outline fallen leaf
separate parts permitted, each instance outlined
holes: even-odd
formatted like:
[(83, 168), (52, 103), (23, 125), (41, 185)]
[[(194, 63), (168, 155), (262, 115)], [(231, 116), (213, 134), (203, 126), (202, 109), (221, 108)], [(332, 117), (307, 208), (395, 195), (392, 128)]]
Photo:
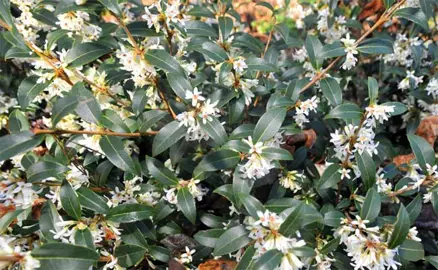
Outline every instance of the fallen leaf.
[(367, 3), (361, 13), (359, 14), (358, 19), (361, 20), (362, 20), (374, 15), (379, 12), (384, 10), (384, 7), (383, 0), (372, 0), (371, 2)]
[(198, 270), (232, 270), (236, 268), (237, 262), (228, 260), (209, 260), (204, 263), (203, 263), (198, 266)]

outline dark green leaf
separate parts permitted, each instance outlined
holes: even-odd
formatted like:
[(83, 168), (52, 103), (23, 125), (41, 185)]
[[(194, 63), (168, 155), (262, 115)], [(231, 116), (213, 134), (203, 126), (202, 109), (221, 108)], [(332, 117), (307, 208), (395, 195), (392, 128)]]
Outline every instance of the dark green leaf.
[(149, 173), (157, 180), (162, 184), (165, 185), (177, 185), (179, 181), (175, 174), (167, 168), (157, 160), (151, 157), (147, 156), (146, 157), (146, 163)]
[(417, 242), (413, 240), (407, 239), (402, 243), (398, 249), (398, 253), (402, 259), (409, 261), (418, 261), (424, 259), (424, 251), (423, 244), (419, 242)]
[(98, 102), (94, 96), (90, 91), (86, 89), (83, 83), (76, 83), (73, 87), (71, 91), (73, 95), (76, 95), (78, 99), (78, 103), (76, 109), (77, 114), (86, 121), (91, 123), (98, 124), (100, 120), (102, 112), (101, 111), (100, 106)]
[(215, 61), (220, 63), (225, 61), (229, 58), (226, 52), (223, 48), (216, 44), (212, 42), (204, 42), (199, 46), (195, 46), (193, 49), (207, 56), (211, 59)]
[(115, 256), (118, 260), (118, 264), (123, 267), (130, 267), (135, 265), (144, 259), (144, 255), (146, 251), (144, 248), (138, 246), (132, 245), (119, 245), (115, 250)]
[(20, 84), (17, 91), (17, 98), (21, 107), (24, 110), (40, 93), (52, 82), (48, 81), (47, 81), (40, 83), (37, 82), (39, 78), (38, 76), (33, 75), (24, 79)]
[(46, 241), (51, 242), (57, 241), (54, 237), (54, 232), (58, 233), (57, 232), (61, 229), (55, 224), (61, 221), (61, 218), (56, 208), (56, 207), (51, 200), (47, 200), (44, 204), (41, 211), (41, 215), (39, 221), (39, 227), (42, 235)]
[(337, 164), (331, 164), (330, 166), (325, 169), (319, 181), (319, 188), (321, 189), (325, 189), (333, 187), (341, 180), (341, 174), (339, 171), (341, 168), (341, 166)]
[(429, 31), (428, 19), (427, 18), (423, 11), (422, 11), (418, 8), (406, 7), (408, 8), (404, 8), (397, 10), (394, 14), (394, 16), (397, 16), (408, 20), (411, 21), (427, 31)]
[(258, 219), (259, 217), (258, 213), (264, 213), (265, 209), (263, 205), (259, 200), (252, 196), (248, 194), (241, 193), (235, 195), (238, 196), (240, 200), (243, 204), (245, 208), (248, 212), (254, 219)]
[(94, 240), (90, 230), (87, 226), (87, 228), (81, 230), (81, 229), (76, 230), (74, 234), (74, 241), (75, 245), (77, 245), (87, 247), (91, 249), (93, 249), (95, 248), (94, 244)]
[(66, 166), (56, 162), (50, 161), (39, 161), (39, 162), (32, 164), (26, 171), (27, 180), (30, 182), (39, 182), (51, 177), (55, 177), (69, 170), (70, 169)]
[(379, 194), (376, 189), (372, 188), (370, 189), (369, 189), (366, 195), (365, 200), (361, 209), (360, 215), (363, 220), (368, 220), (372, 222), (377, 218), (380, 212), (381, 206), (381, 199)]
[(249, 246), (245, 251), (245, 252), (241, 258), (235, 269), (236, 270), (247, 270), (252, 269), (252, 263), (254, 259), (255, 250), (254, 246)]
[(335, 79), (331, 77), (323, 78), (320, 82), (320, 87), (324, 95), (328, 100), (332, 106), (337, 106), (341, 104), (342, 102), (342, 90), (339, 84)]
[(264, 59), (260, 58), (248, 58), (246, 61), (248, 71), (253, 71), (272, 72), (276, 72), (277, 70), (277, 68), (273, 65), (268, 62)]
[(111, 131), (120, 132), (125, 132), (129, 133), (130, 129), (119, 115), (119, 114), (114, 111), (109, 109), (105, 109), (100, 119), (100, 123), (105, 127), (111, 130)]
[(72, 49), (68, 51), (67, 55), (65, 57), (64, 63), (69, 64), (70, 67), (79, 67), (87, 64), (97, 59), (102, 56), (111, 52), (111, 48), (108, 47), (99, 43), (93, 43), (82, 43), (78, 45), (73, 47)]
[(330, 111), (330, 112), (325, 118), (325, 119), (329, 119), (336, 118), (334, 119), (352, 120), (356, 120), (361, 119), (361, 118), (363, 114), (361, 110), (358, 105), (351, 103), (345, 103), (340, 105), (339, 105)]
[(338, 41), (333, 42), (335, 43), (325, 45), (322, 50), (321, 55), (322, 58), (330, 58), (342, 56), (346, 54), (345, 49), (345, 47)]
[(198, 21), (187, 21), (185, 27), (186, 31), (189, 36), (198, 36), (211, 37), (215, 40), (218, 36), (216, 30), (211, 27), (211, 26), (204, 22)]
[(196, 207), (195, 200), (187, 187), (182, 187), (184, 188), (179, 189), (177, 195), (177, 200), (181, 210), (186, 218), (193, 224), (195, 224), (196, 220)]
[(323, 47), (321, 43), (317, 37), (308, 34), (305, 43), (305, 47), (311, 63), (312, 65), (315, 69), (319, 69), (322, 64), (323, 60), (321, 56), (323, 51)]
[(198, 232), (193, 236), (196, 241), (202, 245), (206, 246), (207, 247), (214, 248), (219, 237), (223, 234), (225, 230), (223, 229), (209, 229), (211, 230), (200, 231)]
[(407, 106), (404, 104), (400, 102), (388, 102), (381, 104), (384, 106), (392, 106), (394, 110), (395, 111), (388, 114), (391, 116), (393, 116), (402, 114), (406, 112), (407, 110)]
[(192, 91), (193, 89), (192, 85), (191, 85), (189, 80), (184, 76), (177, 74), (172, 73), (168, 73), (167, 75), (167, 79), (172, 89), (178, 97), (179, 97), (183, 100), (186, 100), (185, 95), (186, 97), (186, 92), (187, 90)]
[(298, 204), (284, 221), (280, 227), (279, 232), (284, 235), (288, 237), (294, 235), (298, 229), (302, 226), (301, 220), (302, 222), (304, 208), (303, 203), (299, 203), (301, 204)]
[(228, 136), (223, 126), (219, 121), (218, 119), (213, 117), (211, 120), (202, 121), (200, 121), (200, 124), (203, 130), (212, 138), (215, 143), (219, 146), (223, 145), (226, 141)]
[(67, 213), (70, 216), (76, 219), (76, 220), (80, 220), (81, 218), (81, 213), (82, 209), (80, 204), (79, 199), (75, 191), (71, 186), (67, 180), (64, 180), (61, 187), (60, 193), (61, 203), (63, 208)]
[(374, 186), (376, 181), (376, 167), (375, 163), (372, 158), (368, 153), (367, 151), (363, 151), (362, 155), (357, 152), (355, 154), (356, 159), (359, 170), (361, 174), (361, 178), (364, 184), (366, 190), (367, 190)]
[(378, 97), (378, 93), (379, 89), (378, 83), (376, 79), (372, 77), (368, 77), (368, 93), (370, 101), (370, 104), (374, 104), (376, 101)]
[(17, 210), (8, 212), (1, 217), (0, 220), (0, 232), (3, 233), (9, 226), (23, 211), (23, 209), (21, 209)]
[(152, 146), (152, 150), (153, 156), (160, 154), (166, 150), (185, 136), (186, 132), (186, 128), (184, 126), (180, 126), (180, 123), (177, 121), (172, 121), (161, 129), (154, 139)]
[(108, 159), (113, 164), (117, 167), (124, 171), (127, 171), (136, 174), (138, 173), (135, 166), (134, 162), (129, 154), (125, 151), (125, 147), (123, 142), (120, 138), (113, 136), (102, 136), (100, 140), (99, 144), (103, 152)]
[(151, 110), (144, 113), (143, 112), (142, 118), (143, 116), (143, 120), (141, 123), (139, 120), (139, 127), (140, 125), (139, 131), (142, 132), (146, 132), (151, 128), (160, 120), (165, 117), (168, 113), (164, 111), (158, 110)]
[(97, 213), (101, 214), (105, 214), (108, 212), (109, 208), (106, 202), (103, 198), (104, 197), (100, 196), (88, 188), (86, 187), (81, 187), (76, 191), (79, 199), (80, 204), (85, 208), (92, 210)]
[(73, 269), (82, 270), (86, 270), (90, 268), (99, 259), (99, 255), (92, 249), (86, 247), (73, 245), (64, 243), (49, 243), (44, 245), (40, 246), (33, 250), (31, 254), (33, 258), (39, 260), (41, 264), (40, 268), (46, 270)]
[(195, 179), (200, 179), (201, 173), (206, 172), (215, 171), (225, 169), (234, 168), (240, 160), (240, 153), (232, 150), (224, 149), (220, 149), (222, 150), (215, 151), (208, 154), (203, 159), (195, 169), (193, 174)]
[(39, 145), (42, 141), (44, 137), (42, 136), (36, 136), (30, 131), (24, 131), (14, 134), (7, 135), (0, 137), (0, 161), (8, 159), (14, 156), (30, 150)]
[(265, 141), (270, 139), (277, 133), (281, 126), (285, 118), (287, 110), (286, 108), (280, 107), (281, 108), (276, 108), (268, 111), (264, 113), (257, 123), (253, 133), (253, 139), (252, 137), (254, 143), (261, 141)]
[(159, 68), (167, 72), (178, 74), (183, 77), (185, 73), (183, 68), (180, 66), (179, 62), (172, 57), (169, 53), (163, 50), (158, 50), (154, 49), (152, 50), (148, 50), (146, 54), (145, 53), (145, 58), (148, 62), (154, 66)]
[(357, 48), (358, 51), (362, 53), (371, 54), (389, 54), (393, 53), (393, 49), (392, 42), (384, 39), (378, 38), (370, 38), (372, 39), (367, 39), (360, 44)]
[(27, 131), (30, 129), (30, 125), (26, 117), (20, 110), (16, 109), (9, 115), (8, 126), (9, 132), (13, 134), (18, 133), (23, 131)]
[(78, 98), (75, 96), (66, 95), (66, 96), (57, 99), (54, 104), (53, 106), (52, 113), (52, 125), (55, 127), (58, 122), (64, 117), (73, 112), (76, 108), (78, 104)]
[(331, 227), (338, 227), (341, 221), (344, 217), (344, 213), (343, 215), (342, 212), (335, 210), (331, 211), (330, 211), (324, 214), (324, 224)]
[(417, 218), (420, 215), (422, 207), (422, 197), (419, 195), (417, 195), (406, 207), (406, 209), (409, 215), (411, 223), (411, 225), (414, 225)]
[(423, 138), (416, 135), (410, 134), (407, 135), (411, 147), (414, 153), (418, 163), (423, 171), (423, 173), (427, 174), (427, 168), (426, 164), (429, 164), (431, 166), (435, 165), (435, 153), (433, 147)]
[(276, 269), (277, 267), (280, 263), (283, 257), (283, 253), (277, 250), (277, 249), (273, 249), (266, 252), (259, 258), (255, 261), (254, 265), (254, 269), (261, 270), (269, 270)]
[(250, 243), (251, 239), (248, 236), (248, 232), (243, 225), (239, 225), (231, 228), (221, 235), (217, 241), (213, 252), (214, 256), (221, 256), (230, 253), (234, 252)]
[(117, 0), (98, 0), (100, 3), (117, 16), (120, 17), (122, 17), (122, 12), (120, 8)]
[(404, 206), (401, 203), (399, 211), (397, 215), (397, 220), (394, 224), (394, 229), (389, 239), (388, 243), (388, 247), (392, 249), (398, 246), (404, 242), (409, 232), (410, 226), (410, 222), (409, 215)]
[(146, 219), (148, 219), (154, 215), (154, 209), (148, 205), (136, 204), (122, 204), (110, 209), (107, 215), (107, 220), (119, 223), (128, 223)]

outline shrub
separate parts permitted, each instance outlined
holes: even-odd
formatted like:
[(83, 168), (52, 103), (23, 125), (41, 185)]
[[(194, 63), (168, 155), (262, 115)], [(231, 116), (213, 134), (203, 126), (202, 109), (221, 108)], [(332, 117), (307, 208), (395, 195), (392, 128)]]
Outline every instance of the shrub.
[(422, 269), (438, 266), (437, 226), (438, 196), (436, 186), (438, 175), (434, 147), (437, 125), (438, 78), (435, 74), (438, 57), (436, 0), (374, 0), (365, 6), (359, 1), (297, 1), (257, 2), (251, 9), (261, 9), (271, 17), (263, 24), (266, 34), (257, 34), (233, 7), (235, 1), (178, 1), (150, 3), (146, 1), (86, 0), (1, 0), (0, 4), (1, 112), (0, 160), (2, 169), (0, 189), (0, 268), (47, 269), (195, 269), (308, 269)]

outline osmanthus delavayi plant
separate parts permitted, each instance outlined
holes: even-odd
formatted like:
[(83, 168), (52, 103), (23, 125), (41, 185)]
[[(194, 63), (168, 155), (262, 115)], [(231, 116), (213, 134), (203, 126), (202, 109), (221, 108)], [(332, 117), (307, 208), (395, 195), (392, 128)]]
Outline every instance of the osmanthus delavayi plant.
[[(272, 15), (264, 39), (248, 30), (249, 25), (234, 8), (235, 1), (215, 1), (19, 0), (0, 0), (0, 125), (1, 129), (0, 146), (0, 269), (193, 269), (217, 262), (239, 269), (427, 269), (438, 267), (437, 223), (438, 203), (438, 168), (432, 143), (436, 138), (432, 128), (429, 141), (416, 129), (420, 122), (438, 114), (438, 42), (438, 0), (382, 0), (383, 5), (370, 18), (358, 21), (364, 1), (324, 0), (258, 2), (254, 7)], [(310, 131), (317, 135), (305, 144), (295, 139)], [(393, 161), (399, 154), (406, 154), (403, 164)]]

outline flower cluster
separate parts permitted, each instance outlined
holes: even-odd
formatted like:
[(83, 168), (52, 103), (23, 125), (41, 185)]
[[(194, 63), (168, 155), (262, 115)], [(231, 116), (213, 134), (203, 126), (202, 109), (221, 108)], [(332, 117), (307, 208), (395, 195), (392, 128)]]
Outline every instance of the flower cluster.
[(256, 241), (254, 247), (257, 249), (255, 255), (256, 257), (260, 257), (266, 252), (273, 249), (280, 250), (283, 254), (280, 269), (300, 269), (305, 265), (300, 259), (299, 253), (294, 253), (294, 248), (302, 247), (306, 245), (305, 241), (294, 238), (287, 237), (279, 233), (278, 231), (284, 220), (281, 216), (267, 210), (264, 212), (257, 212), (259, 219), (255, 220), (251, 216), (246, 219), (247, 228), (250, 232), (248, 236)]
[(186, 94), (185, 98), (188, 100), (191, 100), (192, 110), (183, 112), (177, 115), (176, 119), (180, 122), (180, 126), (183, 126), (187, 128), (186, 139), (188, 141), (195, 141), (208, 140), (209, 136), (207, 132), (201, 127), (201, 124), (205, 125), (209, 122), (213, 121), (213, 118), (218, 118), (220, 110), (216, 108), (218, 101), (213, 102), (209, 99), (206, 100), (202, 94), (195, 86), (194, 91), (186, 90)]

